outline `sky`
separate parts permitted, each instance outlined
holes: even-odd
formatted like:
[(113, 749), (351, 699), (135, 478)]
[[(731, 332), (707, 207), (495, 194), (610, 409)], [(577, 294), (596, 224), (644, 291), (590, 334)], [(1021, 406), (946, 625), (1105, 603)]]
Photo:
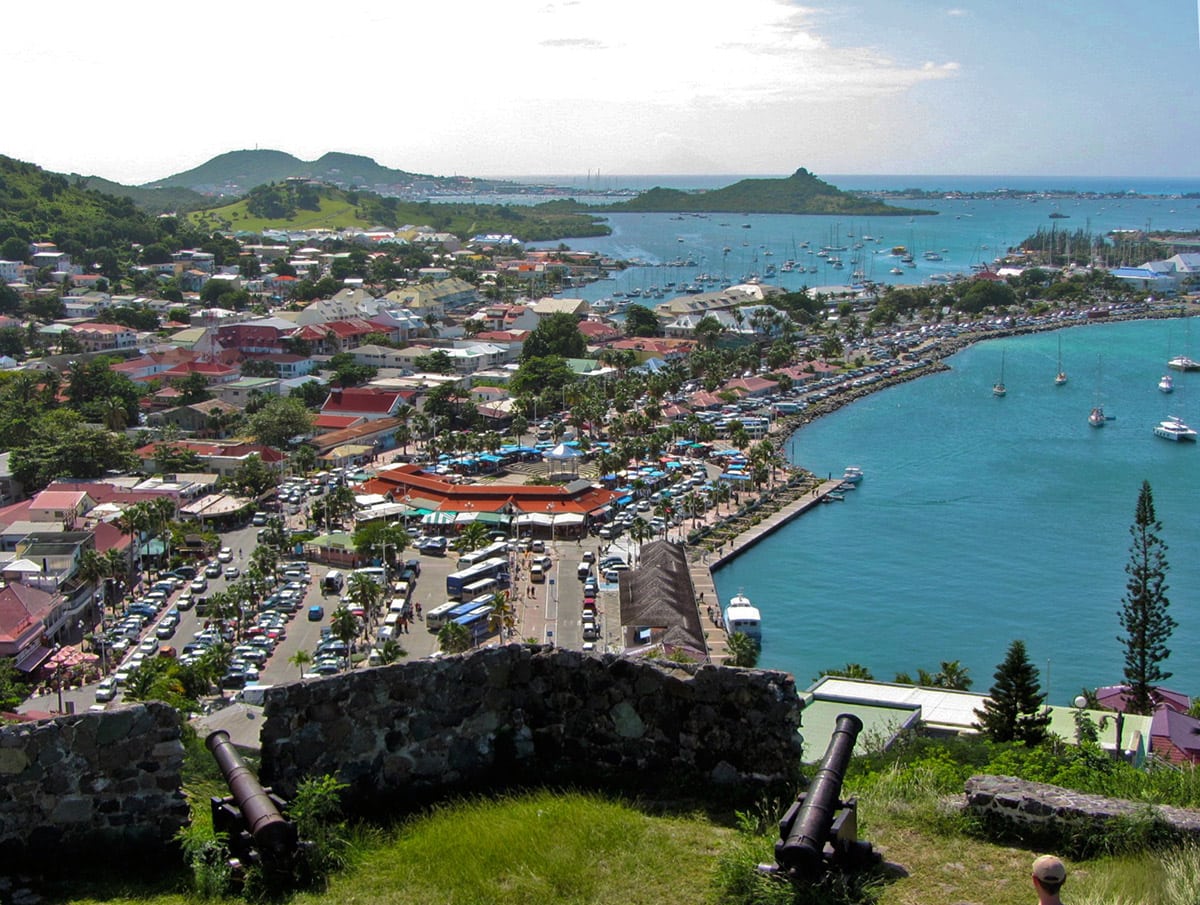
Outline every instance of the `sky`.
[(0, 71), (10, 96), (0, 153), (48, 168), (139, 184), (184, 171), (226, 151), (269, 147), (310, 161), (329, 151), (364, 154), (389, 167), (436, 175), (504, 176), (610, 174), (789, 174), (801, 166), (819, 174), (958, 174), (1194, 177), (1200, 174), (1200, 0), (956, 0), (539, 0), (299, 4), (274, 0), (216, 0), (194, 5), (148, 0), (58, 0), (51, 15), (34, 3), (15, 4), (3, 12), (7, 36)]

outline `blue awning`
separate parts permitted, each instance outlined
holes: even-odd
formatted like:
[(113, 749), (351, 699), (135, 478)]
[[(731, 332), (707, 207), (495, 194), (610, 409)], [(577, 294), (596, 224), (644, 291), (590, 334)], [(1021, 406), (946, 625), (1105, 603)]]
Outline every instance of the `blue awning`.
[(618, 498), (616, 502), (620, 505), (626, 505), (632, 501), (633, 497), (628, 495)]
[(723, 473), (720, 479), (727, 480), (731, 480), (746, 481), (750, 480), (750, 476), (745, 474), (731, 473)]
[(479, 458), (484, 461), (494, 463), (501, 463), (503, 460), (501, 456), (494, 455), (488, 454), (482, 454)]

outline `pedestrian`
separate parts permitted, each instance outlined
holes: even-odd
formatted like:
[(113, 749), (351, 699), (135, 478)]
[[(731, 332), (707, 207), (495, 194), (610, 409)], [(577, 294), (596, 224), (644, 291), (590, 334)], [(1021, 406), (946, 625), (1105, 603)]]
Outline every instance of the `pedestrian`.
[(1066, 867), (1059, 858), (1047, 854), (1036, 859), (1033, 864), (1032, 877), (1034, 887), (1038, 897), (1039, 905), (1062, 905), (1059, 893), (1066, 878)]

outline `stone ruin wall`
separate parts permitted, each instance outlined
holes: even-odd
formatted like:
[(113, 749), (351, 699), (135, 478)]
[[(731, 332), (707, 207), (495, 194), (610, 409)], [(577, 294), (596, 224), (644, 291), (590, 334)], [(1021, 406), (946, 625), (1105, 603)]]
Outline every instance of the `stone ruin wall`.
[(799, 766), (799, 702), (792, 677), (787, 674), (591, 655), (544, 646), (510, 645), (432, 661), (419, 661), (273, 687), (266, 696), (261, 779), (287, 797), (305, 777), (331, 773), (350, 785), (350, 800), (365, 812), (401, 808), (459, 791), (523, 783), (576, 783), (619, 789), (684, 789), (703, 795), (706, 788), (742, 796), (791, 781)]
[(1065, 826), (1075, 825), (1084, 833), (1089, 828), (1098, 829), (1117, 820), (1153, 818), (1162, 822), (1174, 835), (1200, 842), (1200, 811), (1098, 796), (1012, 777), (979, 775), (971, 777), (966, 784), (966, 806), (969, 812), (1007, 830), (1012, 835), (1019, 837), (1035, 837), (1052, 834), (1061, 835)]
[[(350, 811), (364, 814), (455, 793), (523, 782), (550, 784), (584, 780), (613, 790), (680, 789), (701, 797), (711, 790), (747, 794), (794, 779), (799, 763), (799, 703), (792, 678), (787, 674), (594, 656), (554, 648), (513, 645), (430, 661), (425, 660), (277, 686), (268, 692), (264, 727), (262, 780), (288, 795), (303, 778), (331, 772), (350, 784)], [(189, 817), (181, 788), (184, 751), (179, 714), (164, 703), (151, 702), (0, 727), (0, 857), (111, 856), (116, 850), (151, 851), (167, 846)]]
[(72, 853), (94, 854), (98, 842), (111, 852), (114, 846), (153, 847), (165, 845), (188, 820), (188, 808), (180, 789), (184, 751), (179, 714), (168, 705), (153, 702), (120, 707), (103, 713), (86, 713), (0, 727), (0, 853), (8, 856), (58, 859)]

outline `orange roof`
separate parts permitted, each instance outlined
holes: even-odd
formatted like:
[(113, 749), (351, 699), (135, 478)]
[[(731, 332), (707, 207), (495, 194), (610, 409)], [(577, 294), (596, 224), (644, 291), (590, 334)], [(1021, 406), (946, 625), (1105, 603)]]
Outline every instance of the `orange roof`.
[(483, 485), (453, 484), (438, 476), (422, 472), (419, 466), (410, 464), (380, 470), (375, 477), (364, 484), (364, 493), (391, 494), (392, 500), (399, 500), (407, 495), (437, 501), (440, 508), (456, 512), (468, 511), (495, 512), (509, 505), (514, 512), (555, 514), (564, 513), (584, 514), (609, 504), (618, 497), (614, 492), (589, 486), (574, 493), (561, 486), (487, 484)]

